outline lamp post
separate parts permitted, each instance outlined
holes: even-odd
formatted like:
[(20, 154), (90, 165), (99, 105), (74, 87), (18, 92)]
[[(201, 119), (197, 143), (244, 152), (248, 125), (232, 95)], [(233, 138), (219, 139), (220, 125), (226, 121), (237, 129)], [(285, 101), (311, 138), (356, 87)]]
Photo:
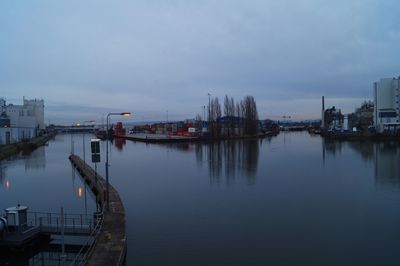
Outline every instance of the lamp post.
[(211, 109), (209, 108), (211, 108), (210, 103), (211, 105), (210, 100), (211, 95), (212, 94), (208, 93), (209, 102), (208, 107), (208, 121), (210, 121), (210, 113)]
[(108, 157), (108, 142), (110, 137), (109, 134), (109, 117), (115, 115), (115, 116), (119, 115), (128, 117), (132, 114), (129, 112), (123, 112), (121, 113), (108, 113), (106, 118), (106, 122), (107, 128), (106, 127), (107, 133), (106, 152), (106, 161), (105, 165), (106, 169), (106, 188), (107, 206), (107, 211), (109, 211), (109, 171), (108, 166), (109, 168)]
[[(82, 142), (83, 146), (83, 160), (85, 164), (85, 134), (83, 131), (83, 140), (82, 138), (83, 144)], [(92, 120), (88, 120), (90, 121), (83, 121), (82, 124), (84, 127), (85, 123), (93, 123), (96, 121)]]

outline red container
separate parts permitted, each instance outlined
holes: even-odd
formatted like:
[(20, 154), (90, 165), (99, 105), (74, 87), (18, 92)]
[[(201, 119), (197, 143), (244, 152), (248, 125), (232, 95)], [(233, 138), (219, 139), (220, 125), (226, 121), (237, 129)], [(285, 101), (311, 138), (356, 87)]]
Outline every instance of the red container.
[(117, 137), (121, 136), (125, 136), (126, 135), (126, 131), (124, 127), (123, 127), (121, 122), (118, 122), (115, 127), (114, 130), (114, 135)]

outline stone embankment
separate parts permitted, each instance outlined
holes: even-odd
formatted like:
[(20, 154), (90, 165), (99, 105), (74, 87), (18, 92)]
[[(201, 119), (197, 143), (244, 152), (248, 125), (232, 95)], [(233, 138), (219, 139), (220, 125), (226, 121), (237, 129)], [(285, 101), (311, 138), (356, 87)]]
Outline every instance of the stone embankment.
[(0, 161), (17, 154), (22, 151), (25, 152), (30, 152), (41, 146), (46, 144), (49, 140), (55, 136), (55, 133), (49, 133), (32, 139), (28, 141), (19, 142), (17, 143), (8, 145), (0, 146)]

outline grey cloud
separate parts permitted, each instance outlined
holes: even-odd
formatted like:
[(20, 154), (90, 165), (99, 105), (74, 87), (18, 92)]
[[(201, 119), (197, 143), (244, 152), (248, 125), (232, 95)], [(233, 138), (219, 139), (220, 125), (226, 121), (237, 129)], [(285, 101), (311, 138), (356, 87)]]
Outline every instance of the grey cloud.
[[(312, 0), (290, 1), (223, 1), (68, 1), (64, 2), (40, 1), (29, 3), (5, 1), (0, 4), (0, 30), (4, 34), (0, 46), (0, 86), (8, 89), (4, 96), (37, 95), (51, 101), (63, 97), (70, 105), (88, 102), (91, 107), (133, 108), (143, 112), (151, 112), (156, 116), (163, 117), (167, 108), (177, 117), (198, 113), (200, 106), (207, 103), (207, 91), (222, 98), (226, 93), (238, 99), (247, 94), (253, 94), (259, 102), (267, 104), (274, 100), (282, 104), (273, 108), (284, 110), (292, 102), (296, 102), (295, 113), (310, 115), (308, 104), (312, 103), (323, 94), (333, 98), (360, 98), (371, 97), (372, 82), (381, 77), (399, 76), (398, 45), (400, 38), (400, 20), (398, 16), (396, 1), (361, 0), (349, 1), (324, 1)], [(92, 103), (93, 94), (98, 101)], [(267, 105), (259, 109), (270, 109)]]

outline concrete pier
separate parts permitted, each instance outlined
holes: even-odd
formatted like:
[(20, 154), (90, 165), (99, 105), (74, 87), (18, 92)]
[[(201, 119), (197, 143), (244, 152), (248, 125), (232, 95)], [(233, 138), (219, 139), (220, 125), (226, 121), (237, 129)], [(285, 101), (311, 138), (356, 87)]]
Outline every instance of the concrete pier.
[(108, 212), (106, 208), (104, 208), (106, 200), (106, 182), (104, 178), (94, 172), (94, 170), (76, 155), (71, 155), (69, 158), (71, 162), (88, 185), (93, 193), (96, 197), (96, 200), (103, 210), (103, 224), (96, 242), (88, 257), (86, 265), (124, 265), (126, 254), (126, 239), (125, 216), (125, 212), (123, 204), (118, 193), (113, 186), (109, 185), (109, 199), (110, 207)]
[(114, 136), (117, 137), (123, 138), (127, 139), (137, 141), (152, 143), (165, 143), (184, 142), (190, 142), (197, 141), (200, 139), (197, 137), (175, 136), (171, 136), (162, 134), (149, 134), (141, 133), (139, 134), (128, 134), (124, 136)]

